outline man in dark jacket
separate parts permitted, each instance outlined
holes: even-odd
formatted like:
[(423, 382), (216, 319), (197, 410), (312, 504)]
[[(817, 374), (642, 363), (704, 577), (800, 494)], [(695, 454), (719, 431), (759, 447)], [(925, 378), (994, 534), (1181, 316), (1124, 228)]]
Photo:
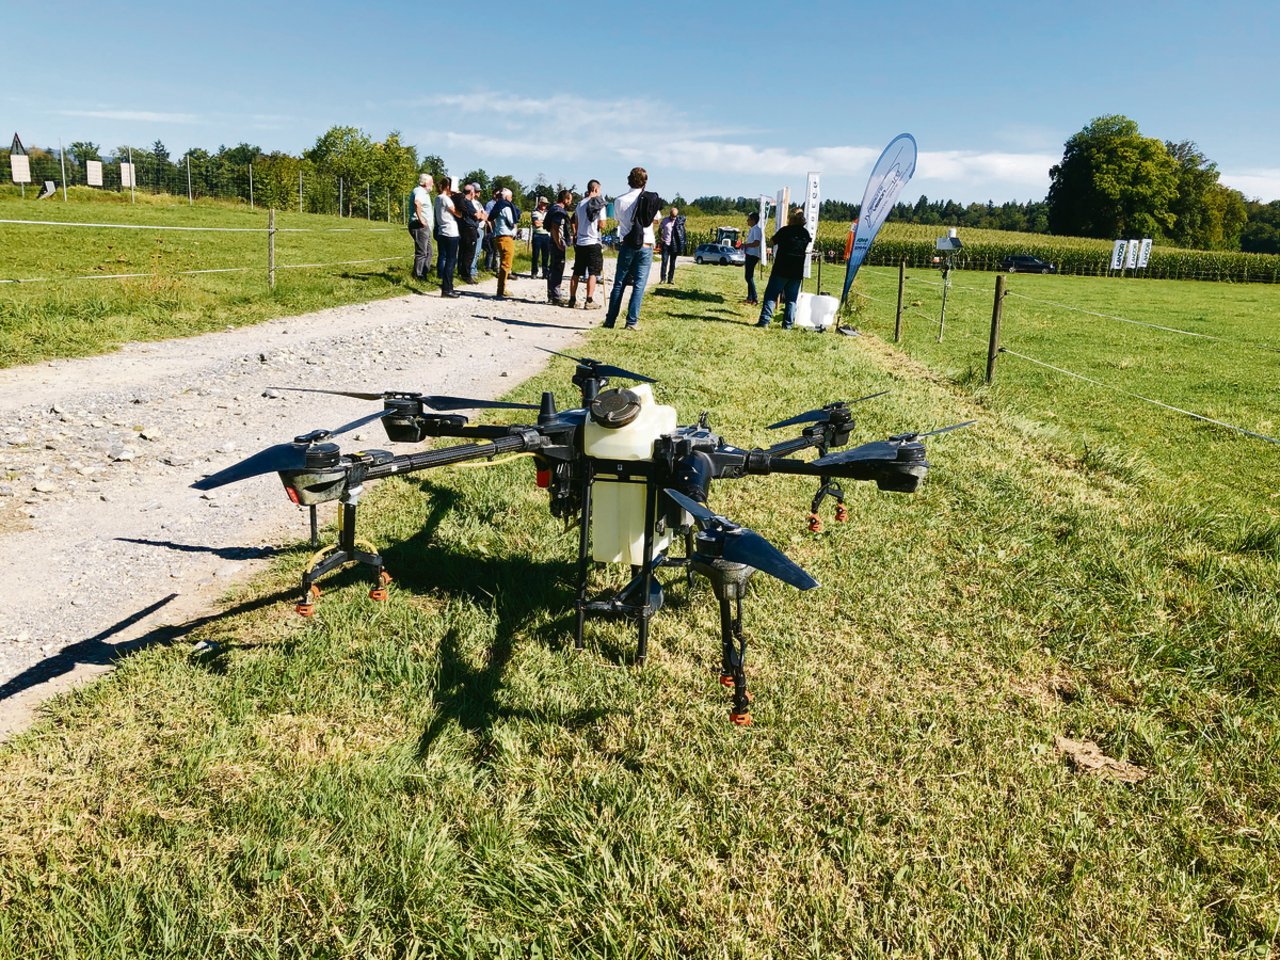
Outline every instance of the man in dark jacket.
[(756, 326), (762, 328), (769, 327), (777, 298), (783, 295), (785, 307), (782, 329), (787, 330), (794, 326), (796, 304), (804, 276), (804, 265), (811, 237), (804, 225), (805, 219), (803, 211), (797, 210), (790, 214), (787, 226), (777, 230), (770, 242), (776, 251), (772, 270), (765, 291), (760, 316)]
[(556, 203), (547, 211), (543, 222), (545, 229), (549, 235), (549, 261), (546, 270), (548, 303), (559, 306), (565, 305), (561, 288), (565, 266), (567, 248), (573, 246), (574, 238), (568, 206), (572, 203), (573, 196), (570, 191), (564, 190), (558, 195)]
[(660, 268), (660, 282), (674, 284), (674, 272), (676, 264), (676, 258), (684, 253), (686, 238), (686, 217), (679, 215), (678, 207), (672, 206), (667, 217), (662, 220), (659, 226), (659, 236), (662, 258)]

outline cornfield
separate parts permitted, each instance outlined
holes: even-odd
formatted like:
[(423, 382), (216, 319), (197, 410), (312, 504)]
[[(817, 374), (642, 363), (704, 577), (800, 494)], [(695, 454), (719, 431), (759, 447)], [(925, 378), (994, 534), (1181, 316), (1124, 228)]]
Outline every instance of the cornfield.
[[(988, 230), (963, 230), (959, 236), (965, 246), (952, 260), (956, 269), (997, 271), (1003, 258), (1015, 255), (1032, 255), (1056, 264), (1060, 274), (1088, 276), (1108, 275), (1113, 243), (1104, 240)], [(1152, 249), (1148, 266), (1140, 271), (1126, 271), (1140, 278), (1243, 282), (1280, 283), (1280, 256), (1237, 252), (1205, 251), (1157, 246)], [(904, 259), (909, 267), (928, 267), (933, 263), (935, 238), (946, 234), (946, 226), (897, 223), (890, 222), (883, 227), (871, 249), (866, 264), (892, 267)], [(816, 247), (828, 262), (843, 262), (848, 223), (841, 222), (820, 222)], [(690, 245), (713, 240), (716, 225), (744, 226), (737, 217), (692, 217), (687, 225)]]

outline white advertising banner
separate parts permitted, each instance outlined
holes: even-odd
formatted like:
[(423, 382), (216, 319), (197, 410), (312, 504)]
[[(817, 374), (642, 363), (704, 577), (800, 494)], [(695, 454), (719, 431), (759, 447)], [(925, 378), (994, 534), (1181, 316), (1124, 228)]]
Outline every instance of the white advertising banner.
[(775, 207), (775, 229), (780, 229), (786, 225), (789, 202), (789, 188), (785, 187), (777, 191)]
[(763, 241), (763, 234), (767, 231), (768, 210), (769, 198), (761, 194), (759, 201), (758, 222), (758, 226), (762, 234), (762, 239), (760, 245), (760, 263), (767, 266), (768, 263), (769, 251), (767, 244)]
[(1110, 269), (1115, 270), (1119, 270), (1123, 268), (1124, 264), (1124, 259), (1127, 243), (1125, 240), (1115, 240), (1113, 247), (1113, 252), (1110, 265)]
[(29, 157), (25, 155), (12, 154), (10, 158), (12, 182), (16, 184), (23, 184), (32, 183), (31, 179)]
[(1129, 239), (1127, 243), (1125, 261), (1125, 267), (1129, 269), (1134, 269), (1137, 265), (1139, 246), (1139, 241), (1135, 239)]
[(134, 164), (122, 161), (120, 164), (121, 188), (131, 188), (136, 187), (135, 172), (135, 168)]
[(804, 266), (804, 278), (810, 278), (812, 270), (812, 261), (811, 257), (817, 236), (820, 204), (820, 173), (810, 171), (807, 176), (807, 183), (804, 204), (804, 208), (806, 227), (811, 239), (806, 252), (807, 254)]
[(1141, 242), (1138, 256), (1137, 265), (1138, 268), (1146, 268), (1148, 264), (1153, 244), (1152, 238), (1144, 238)]
[(89, 160), (85, 161), (87, 184), (91, 186), (99, 187), (103, 186), (103, 173), (102, 162), (98, 160)]

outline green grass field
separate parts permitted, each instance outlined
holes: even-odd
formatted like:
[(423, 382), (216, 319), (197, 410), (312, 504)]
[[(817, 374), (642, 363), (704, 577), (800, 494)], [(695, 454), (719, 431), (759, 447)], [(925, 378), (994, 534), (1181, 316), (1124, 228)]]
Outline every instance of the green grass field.
[[(0, 749), (0, 956), (367, 957), (982, 957), (1186, 957), (1271, 955), (1280, 932), (1280, 786), (1278, 527), (1186, 507), (1155, 470), (1117, 468), (1117, 457), (1081, 456), (1076, 436), (949, 372), (968, 360), (903, 354), (881, 340), (752, 330), (737, 270), (684, 269), (677, 288), (652, 291), (640, 335), (596, 333), (588, 352), (659, 378), (658, 394), (689, 423), (702, 409), (733, 443), (768, 443), (762, 424), (827, 401), (890, 389), (861, 408), (856, 440), (977, 417), (978, 426), (930, 442), (931, 477), (914, 497), (853, 489), (848, 524), (802, 533), (811, 484), (783, 476), (717, 484), (712, 505), (770, 537), (825, 584), (805, 595), (760, 577), (747, 610), (755, 726), (733, 728), (717, 676), (716, 610), (707, 586), (671, 588), (643, 670), (627, 666), (634, 635), (623, 624), (591, 623), (586, 655), (571, 652), (571, 536), (549, 517), (527, 461), (385, 481), (366, 497), (364, 533), (382, 546), (396, 580), (388, 604), (372, 603), (360, 578), (333, 577), (312, 621), (294, 617), (289, 598), (307, 551), (300, 547), (193, 634), (130, 656), (110, 678), (55, 702), (39, 726)], [(1090, 741), (1149, 774), (1136, 784), (1074, 772), (1054, 750), (1058, 736)], [(567, 400), (571, 363), (560, 360), (516, 395), (554, 388)]]
[[(127, 204), (127, 195), (101, 194), (80, 187), (71, 194), (95, 194), (90, 201), (78, 196), (73, 202), (0, 199), (0, 218), (90, 223), (256, 229), (262, 233), (160, 231), (0, 224), (0, 280), (48, 278), (50, 282), (0, 284), (0, 368), (52, 358), (101, 354), (127, 342), (191, 335), (347, 303), (362, 302), (425, 288), (410, 278), (412, 243), (404, 226), (289, 212), (278, 212), (276, 245), (277, 281), (274, 291), (267, 283), (267, 211), (212, 200), (189, 207), (184, 200), (140, 194), (138, 205)], [(239, 272), (185, 275), (180, 271), (249, 268)], [(518, 270), (527, 270), (528, 255), (519, 250)], [(363, 260), (373, 262), (317, 267), (302, 266)], [(112, 274), (148, 274), (128, 279), (109, 279)]]

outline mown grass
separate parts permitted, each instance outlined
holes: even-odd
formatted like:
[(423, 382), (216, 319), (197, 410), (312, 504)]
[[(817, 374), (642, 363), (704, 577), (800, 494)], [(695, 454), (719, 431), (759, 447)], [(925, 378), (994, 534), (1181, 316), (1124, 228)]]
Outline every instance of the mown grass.
[[(1239, 515), (1242, 526), (1280, 524), (1280, 447), (1126, 396), (1125, 391), (1272, 437), (1280, 436), (1280, 398), (1274, 388), (1280, 343), (1273, 318), (1280, 312), (1280, 289), (1270, 285), (1209, 284), (1190, 281), (1122, 281), (1118, 279), (1019, 275), (1007, 277), (1001, 343), (1010, 350), (1119, 389), (1104, 388), (1007, 354), (999, 358), (993, 387), (984, 385), (995, 282), (993, 273), (954, 272), (942, 343), (937, 342), (942, 280), (936, 270), (908, 270), (902, 348), (991, 408), (1022, 415), (1091, 469), (1127, 476), (1146, 474), (1173, 499), (1199, 511)], [(897, 270), (873, 268), (860, 272), (857, 324), (880, 337), (892, 340), (897, 292)]]
[[(0, 224), (0, 280), (46, 278), (47, 283), (0, 283), (0, 367), (107, 352), (127, 342), (186, 336), (324, 308), (437, 288), (434, 277), (425, 284), (411, 279), (412, 241), (401, 225), (280, 211), (275, 218), (278, 230), (307, 229), (308, 233), (279, 232), (276, 237), (277, 283), (273, 291), (267, 283), (267, 211), (218, 201), (202, 201), (191, 207), (176, 198), (139, 194), (140, 203), (130, 206), (127, 195), (107, 194), (79, 187), (73, 202), (0, 199), (0, 219), (167, 226), (252, 228), (263, 233), (185, 232)], [(244, 272), (191, 275), (180, 271), (249, 267)], [(359, 260), (382, 261), (296, 269), (303, 264), (329, 264)], [(528, 256), (521, 250), (517, 270), (527, 270)], [(130, 279), (109, 279), (111, 274), (148, 274)]]
[[(366, 500), (363, 522), (398, 578), (388, 604), (371, 603), (359, 577), (335, 576), (311, 622), (293, 616), (288, 600), (306, 551), (297, 550), (188, 641), (134, 654), (110, 678), (53, 703), (45, 721), (0, 751), (0, 955), (311, 957), (1267, 956), (1280, 930), (1280, 744), (1276, 536), (1240, 539), (1225, 520), (1173, 504), (1148, 472), (1099, 469), (1025, 416), (1013, 416), (874, 339), (759, 332), (747, 326), (736, 272), (693, 267), (647, 299), (642, 334), (596, 334), (589, 352), (660, 378), (659, 395), (689, 421), (704, 409), (734, 443), (766, 443), (761, 424), (829, 400), (892, 389), (860, 409), (859, 439), (978, 416), (978, 426), (931, 442), (932, 475), (915, 497), (851, 490), (849, 525), (802, 534), (810, 483), (783, 476), (717, 484), (713, 505), (775, 540), (825, 584), (805, 596), (760, 577), (746, 611), (756, 726), (732, 728), (717, 674), (716, 610), (707, 586), (671, 586), (643, 670), (627, 666), (634, 635), (624, 625), (592, 622), (585, 656), (571, 652), (571, 537), (548, 517), (527, 461), (385, 481)], [(1090, 740), (1151, 773), (1134, 785), (1074, 773), (1053, 751), (1057, 735)], [(517, 394), (567, 390), (571, 364), (559, 361)]]

